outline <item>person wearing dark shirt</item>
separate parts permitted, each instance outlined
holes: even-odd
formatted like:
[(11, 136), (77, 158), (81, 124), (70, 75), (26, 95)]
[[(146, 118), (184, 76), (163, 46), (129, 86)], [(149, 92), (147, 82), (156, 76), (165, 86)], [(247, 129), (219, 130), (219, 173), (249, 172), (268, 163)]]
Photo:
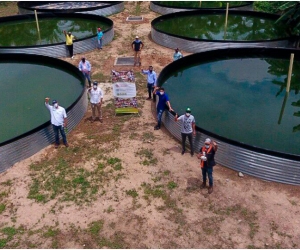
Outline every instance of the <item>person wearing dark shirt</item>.
[(135, 39), (132, 43), (132, 48), (134, 52), (134, 66), (139, 65), (140, 67), (141, 63), (141, 58), (140, 58), (142, 47), (143, 49), (143, 43), (139, 38), (137, 35)]
[(168, 95), (165, 92), (164, 88), (162, 87), (155, 87), (153, 94), (159, 96), (159, 100), (157, 104), (157, 124), (154, 128), (155, 130), (159, 130), (161, 126), (161, 121), (163, 113), (168, 106), (169, 111), (174, 111), (171, 106)]

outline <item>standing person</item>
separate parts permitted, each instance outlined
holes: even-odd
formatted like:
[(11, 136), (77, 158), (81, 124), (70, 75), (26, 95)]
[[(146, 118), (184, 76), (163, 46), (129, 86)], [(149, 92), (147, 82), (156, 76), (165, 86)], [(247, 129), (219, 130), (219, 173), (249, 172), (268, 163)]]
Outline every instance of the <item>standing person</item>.
[(170, 103), (168, 95), (165, 92), (165, 91), (163, 87), (155, 87), (153, 94), (155, 94), (159, 96), (159, 100), (157, 106), (157, 124), (154, 128), (154, 130), (159, 130), (161, 127), (161, 121), (163, 113), (168, 106), (169, 111), (173, 111), (173, 110)]
[(193, 134), (194, 136), (196, 135), (195, 124), (195, 119), (193, 115), (191, 115), (191, 109), (189, 108), (187, 108), (185, 114), (178, 117), (177, 113), (175, 116), (175, 121), (182, 121), (181, 126), (182, 147), (182, 156), (185, 152), (185, 146), (186, 138), (187, 136), (190, 144), (191, 156), (195, 155), (194, 154), (193, 145)]
[(153, 71), (153, 67), (151, 66), (150, 65), (148, 70), (143, 70), (142, 68), (141, 72), (145, 75), (147, 75), (147, 86), (149, 98), (148, 96), (147, 100), (150, 100), (151, 98), (151, 93), (153, 93), (153, 102), (154, 101), (156, 101), (155, 94), (154, 92), (153, 92), (155, 87), (156, 87), (157, 75), (155, 71)]
[(141, 55), (141, 51), (143, 47), (144, 46), (142, 41), (141, 40), (140, 41), (138, 36), (137, 35), (135, 39), (132, 43), (132, 48), (134, 52), (134, 67), (136, 64), (140, 66), (141, 65), (141, 61), (139, 60), (141, 60), (140, 55)]
[(173, 60), (175, 61), (183, 57), (182, 53), (178, 51), (180, 50), (177, 48), (176, 47), (175, 52), (173, 56)]
[(210, 195), (213, 191), (213, 168), (216, 164), (214, 158), (216, 152), (218, 147), (215, 141), (211, 141), (208, 137), (205, 141), (205, 145), (201, 148), (199, 154), (197, 155), (198, 159), (200, 158), (201, 160), (200, 165), (202, 170), (203, 184), (202, 182), (201, 188), (205, 188), (206, 186), (206, 175), (208, 175), (209, 183), (209, 187), (208, 192)]
[(73, 53), (73, 41), (75, 38), (69, 30), (68, 34), (66, 31), (63, 31), (64, 34), (66, 39), (66, 46), (69, 52), (69, 54), (72, 60), (74, 58)]
[(97, 38), (98, 44), (97, 48), (102, 50), (102, 43), (103, 33), (100, 27), (98, 27), (97, 32)]
[(83, 74), (88, 81), (89, 87), (91, 87), (91, 65), (89, 61), (84, 58), (86, 57), (82, 57), (82, 58), (78, 66), (79, 69)]
[(49, 105), (49, 99), (51, 99), (47, 97), (46, 99), (45, 97), (45, 104), (46, 108), (50, 111), (51, 117), (51, 124), (53, 125), (53, 129), (55, 136), (55, 148), (58, 148), (59, 144), (59, 131), (61, 135), (63, 140), (64, 145), (67, 147), (69, 146), (67, 141), (64, 129), (65, 128), (67, 127), (67, 115), (65, 110), (63, 107), (59, 106), (57, 101), (55, 100), (52, 101), (52, 105)]
[(88, 89), (89, 96), (92, 109), (92, 122), (96, 121), (95, 120), (96, 114), (95, 115), (96, 108), (98, 112), (99, 120), (101, 123), (103, 122), (102, 117), (102, 112), (101, 108), (103, 101), (103, 92), (99, 86), (98, 88), (98, 82), (94, 81), (93, 83), (93, 87)]

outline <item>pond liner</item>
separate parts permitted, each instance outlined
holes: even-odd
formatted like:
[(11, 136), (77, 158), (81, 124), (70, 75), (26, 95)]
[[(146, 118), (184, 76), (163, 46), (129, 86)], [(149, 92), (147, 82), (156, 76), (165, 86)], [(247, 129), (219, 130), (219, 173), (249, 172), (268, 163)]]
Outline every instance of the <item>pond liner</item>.
[[(227, 40), (213, 40), (192, 38), (186, 37), (182, 35), (176, 35), (166, 32), (160, 30), (155, 27), (156, 23), (166, 20), (184, 16), (190, 16), (222, 14), (225, 16), (226, 10), (198, 10), (196, 11), (186, 11), (168, 14), (155, 18), (151, 23), (151, 37), (153, 41), (162, 46), (174, 49), (179, 48), (184, 51), (195, 53), (203, 51), (227, 48), (247, 47), (251, 48), (260, 47), (272, 47), (293, 48), (297, 38), (296, 36), (288, 36), (283, 38), (268, 40), (243, 41)], [(232, 10), (229, 14), (236, 15), (250, 15), (256, 17), (271, 19), (275, 21), (281, 16), (278, 15), (253, 11), (248, 11)]]
[[(63, 57), (69, 57), (69, 55), (64, 40), (64, 42), (43, 45), (23, 46), (0, 46), (0, 54), (7, 53), (24, 53), (28, 54), (41, 55), (58, 58)], [(109, 29), (103, 30), (103, 46), (109, 43), (113, 40), (114, 34), (113, 21), (105, 17), (88, 14), (68, 13), (49, 13), (45, 14), (39, 14), (38, 17), (39, 20), (47, 18), (60, 18), (58, 17), (67, 18), (79, 18), (91, 20), (95, 20), (109, 25)], [(97, 35), (93, 35), (80, 39), (74, 40), (74, 55), (87, 52), (93, 50), (97, 48)], [(4, 17), (0, 18), (0, 22), (9, 22), (11, 21), (22, 20), (26, 21), (31, 20), (35, 20), (35, 14), (28, 14), (26, 15), (19, 15)]]
[[(16, 163), (29, 157), (51, 144), (55, 141), (53, 129), (50, 120), (50, 113), (49, 115), (49, 121), (21, 135), (15, 137), (1, 143), (0, 144), (0, 173), (5, 171), (11, 167)], [(19, 54), (1, 54), (1, 61), (16, 60), (21, 63), (27, 61), (51, 64), (61, 67), (73, 73), (83, 82), (85, 81), (83, 74), (73, 65), (67, 62), (55, 58), (37, 55)], [(76, 127), (84, 116), (87, 110), (88, 105), (88, 101), (84, 84), (81, 93), (75, 101), (68, 107), (64, 107), (66, 110), (68, 118), (68, 133)], [(41, 105), (44, 105), (44, 97), (41, 97)]]
[[(290, 154), (258, 147), (250, 145), (221, 136), (196, 125), (196, 136), (193, 138), (194, 142), (194, 150), (197, 154), (203, 145), (206, 138), (208, 137), (216, 141), (219, 147), (215, 157), (217, 163), (233, 170), (265, 180), (282, 183), (296, 185), (300, 185), (300, 155)], [(235, 48), (231, 49), (223, 49), (212, 51), (208, 51), (187, 56), (173, 62), (165, 67), (160, 74), (157, 81), (159, 87), (171, 73), (189, 64), (212, 61), (211, 60), (227, 58), (264, 56), (272, 58), (279, 58), (290, 59), (290, 54), (294, 52), (295, 58), (300, 58), (300, 51), (295, 49), (273, 48)], [(162, 120), (165, 127), (175, 139), (181, 141), (180, 123), (174, 121), (174, 117), (170, 112), (166, 112)], [(189, 147), (188, 142), (185, 146)]]

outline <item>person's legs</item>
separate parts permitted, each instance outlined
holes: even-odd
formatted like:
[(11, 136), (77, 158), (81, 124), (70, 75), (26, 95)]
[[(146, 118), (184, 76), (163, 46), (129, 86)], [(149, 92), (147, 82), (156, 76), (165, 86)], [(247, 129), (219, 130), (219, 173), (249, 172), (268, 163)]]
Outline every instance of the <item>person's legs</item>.
[[(156, 102), (156, 94), (153, 94), (153, 102)], [(155, 87), (152, 85), (151, 93), (152, 92), (153, 93)]]
[(194, 155), (193, 144), (193, 135), (194, 134), (190, 133), (188, 134), (187, 134), (190, 145), (190, 148), (191, 152), (190, 152), (192, 156)]
[(139, 62), (137, 61), (138, 59), (137, 60), (138, 52), (139, 51), (134, 51), (134, 66)]
[(59, 126), (57, 126), (53, 125), (53, 129), (55, 136), (55, 143), (57, 147), (59, 144)]
[(92, 121), (96, 120), (95, 119), (95, 114), (96, 104), (91, 103), (92, 111)]
[(141, 65), (141, 51), (138, 51), (137, 54), (137, 61), (138, 65)]
[(89, 87), (91, 87), (91, 82), (90, 73), (84, 72), (84, 75), (85, 77), (88, 81)]
[(201, 188), (205, 188), (206, 186), (206, 178), (207, 168), (202, 168), (202, 176), (203, 182), (201, 186)]
[(164, 111), (165, 110), (158, 109), (157, 112), (157, 119), (158, 123), (156, 127), (154, 128), (156, 129), (160, 129), (161, 125), (162, 116)]
[(152, 84), (147, 83), (148, 95), (148, 99), (151, 99), (152, 85)]
[(96, 105), (97, 109), (100, 122), (102, 119), (102, 115), (101, 104), (98, 104)]
[(68, 146), (68, 145), (65, 132), (64, 129), (64, 127), (63, 126), (59, 126), (59, 128), (63, 141), (64, 145)]
[(100, 49), (102, 49), (102, 37), (100, 40)]
[(182, 141), (182, 154), (186, 153), (185, 152), (185, 145), (187, 134), (183, 133), (181, 133)]
[(73, 44), (71, 45), (69, 45), (70, 57), (73, 58)]
[(67, 49), (69, 53), (69, 56), (72, 57), (72, 54), (71, 45), (66, 45)]
[(208, 192), (210, 195), (213, 191), (213, 174), (212, 176), (213, 171), (213, 167), (209, 168), (208, 167), (207, 174), (208, 172), (209, 186)]

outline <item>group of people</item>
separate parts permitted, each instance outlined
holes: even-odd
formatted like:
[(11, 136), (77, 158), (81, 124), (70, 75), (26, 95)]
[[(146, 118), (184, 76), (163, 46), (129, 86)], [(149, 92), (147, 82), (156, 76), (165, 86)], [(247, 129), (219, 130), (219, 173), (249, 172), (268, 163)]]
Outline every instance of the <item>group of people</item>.
[[(141, 69), (141, 73), (147, 76), (147, 84), (148, 96), (147, 101), (152, 99), (156, 103), (156, 96), (158, 96), (158, 100), (156, 108), (157, 114), (157, 125), (155, 125), (154, 130), (159, 130), (161, 127), (163, 112), (168, 109), (174, 116), (176, 122), (181, 121), (181, 128), (182, 148), (181, 155), (185, 154), (186, 150), (186, 138), (188, 138), (190, 146), (190, 153), (192, 157), (194, 155), (193, 136), (196, 136), (195, 122), (195, 118), (191, 113), (191, 109), (187, 107), (185, 114), (178, 116), (178, 114), (172, 109), (169, 97), (164, 88), (157, 86), (157, 75), (152, 66), (149, 66), (148, 70)], [(216, 152), (218, 147), (215, 141), (207, 138), (196, 157), (200, 160), (200, 165), (202, 172), (202, 176), (203, 180), (201, 188), (206, 188), (207, 177), (208, 175), (209, 185), (208, 192), (210, 195), (213, 191), (213, 168), (216, 164), (214, 158)], [(94, 122), (96, 118), (96, 109), (98, 112), (99, 121), (103, 123), (102, 114), (103, 92), (96, 81), (93, 82), (93, 86), (91, 86), (91, 63), (83, 57), (79, 63), (78, 68), (83, 74), (88, 82), (88, 92), (92, 110), (92, 118), (91, 122)], [(59, 144), (59, 133), (60, 131), (65, 147), (69, 146), (66, 138), (65, 129), (67, 126), (67, 115), (65, 110), (63, 107), (59, 106), (57, 101), (53, 100), (50, 106), (48, 96), (45, 100), (45, 105), (50, 112), (53, 129), (55, 136), (55, 148), (58, 148)], [(141, 65), (140, 56), (141, 50), (144, 45), (137, 35), (132, 44), (132, 48), (134, 51), (134, 65)], [(66, 44), (70, 53), (70, 55), (73, 59), (73, 46), (72, 42), (74, 38), (70, 32), (64, 32), (66, 36)], [(99, 27), (97, 31), (98, 37), (98, 49), (102, 49), (102, 41), (103, 33)], [(172, 59), (175, 61), (183, 57), (178, 48), (176, 48)], [(133, 71), (128, 72), (133, 73)]]

